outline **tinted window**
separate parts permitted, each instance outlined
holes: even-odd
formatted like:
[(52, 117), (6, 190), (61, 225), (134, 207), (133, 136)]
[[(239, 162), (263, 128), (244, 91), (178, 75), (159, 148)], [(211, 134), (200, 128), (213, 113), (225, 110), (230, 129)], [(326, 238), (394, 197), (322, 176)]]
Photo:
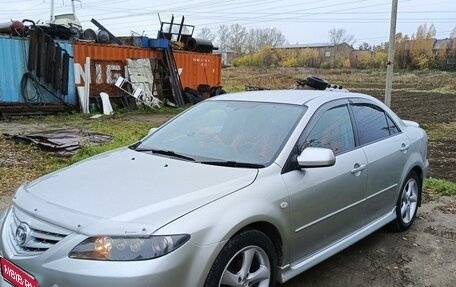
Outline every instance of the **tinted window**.
[(353, 131), (347, 106), (338, 106), (340, 107), (333, 108), (323, 113), (314, 126), (306, 139), (305, 144), (307, 146), (329, 148), (333, 150), (335, 154), (339, 154), (348, 150), (353, 149), (355, 145)]
[(360, 140), (360, 144), (367, 144), (381, 139), (390, 136), (389, 125), (384, 111), (377, 107), (372, 105), (352, 105), (353, 110), (356, 122), (357, 122)]

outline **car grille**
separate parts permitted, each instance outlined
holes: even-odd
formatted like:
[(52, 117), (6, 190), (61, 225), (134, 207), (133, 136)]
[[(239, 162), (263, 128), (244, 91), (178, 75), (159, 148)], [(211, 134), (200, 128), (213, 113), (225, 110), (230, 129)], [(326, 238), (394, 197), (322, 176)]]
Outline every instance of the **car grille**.
[[(26, 213), (16, 208), (13, 208), (9, 217), (9, 221), (10, 231), (7, 235), (8, 240), (12, 248), (15, 255), (37, 255), (42, 253), (56, 244), (71, 232), (70, 231), (41, 220), (33, 218)], [(28, 233), (26, 242), (24, 244), (20, 244), (17, 242), (16, 233), (21, 222), (23, 224), (27, 224), (30, 229)]]

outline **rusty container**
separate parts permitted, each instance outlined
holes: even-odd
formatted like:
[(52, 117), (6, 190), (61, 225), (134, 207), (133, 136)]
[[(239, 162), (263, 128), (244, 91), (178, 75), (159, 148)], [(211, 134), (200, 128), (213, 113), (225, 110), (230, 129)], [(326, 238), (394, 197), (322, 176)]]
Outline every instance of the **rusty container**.
[[(106, 69), (103, 73), (105, 77), (101, 79), (92, 79), (92, 83), (102, 81), (109, 85), (114, 85), (116, 77), (105, 75), (113, 70), (125, 76), (125, 71), (126, 59), (151, 58), (164, 58), (162, 49), (145, 48), (132, 46), (123, 46), (101, 44), (82, 42), (74, 42), (73, 46), (74, 54), (74, 61), (76, 65), (78, 64), (83, 67), (87, 57), (91, 57), (91, 62), (99, 63), (97, 65), (98, 69)], [(175, 50), (174, 55), (176, 64), (179, 71), (183, 88), (188, 87), (195, 89), (201, 84), (207, 84), (213, 86), (220, 85), (221, 81), (221, 55), (181, 51)]]
[(201, 84), (213, 86), (217, 86), (221, 85), (221, 55), (217, 54), (213, 54), (182, 51), (174, 51), (174, 55), (177, 67), (181, 69), (180, 76), (183, 87), (189, 87), (195, 90)]
[(107, 61), (111, 60), (116, 61), (124, 61), (125, 64), (127, 58), (146, 58), (161, 57), (161, 53), (158, 51), (132, 46), (124, 46), (101, 44), (85, 42), (79, 42), (75, 41), (73, 45), (74, 55), (74, 62), (83, 65), (87, 56), (94, 60), (102, 60)]

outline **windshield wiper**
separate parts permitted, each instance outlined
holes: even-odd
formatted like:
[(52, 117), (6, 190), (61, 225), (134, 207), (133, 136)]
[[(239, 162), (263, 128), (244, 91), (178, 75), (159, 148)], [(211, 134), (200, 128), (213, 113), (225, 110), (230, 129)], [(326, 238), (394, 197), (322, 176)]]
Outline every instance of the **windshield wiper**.
[(190, 161), (195, 161), (195, 159), (191, 157), (181, 154), (175, 152), (170, 150), (165, 150), (146, 148), (136, 148), (135, 151), (142, 152), (151, 152), (154, 154), (166, 155), (167, 156), (178, 158)]
[(232, 161), (201, 161), (200, 163), (204, 164), (213, 165), (230, 167), (249, 168), (261, 168), (265, 167), (265, 165), (253, 163), (240, 162)]

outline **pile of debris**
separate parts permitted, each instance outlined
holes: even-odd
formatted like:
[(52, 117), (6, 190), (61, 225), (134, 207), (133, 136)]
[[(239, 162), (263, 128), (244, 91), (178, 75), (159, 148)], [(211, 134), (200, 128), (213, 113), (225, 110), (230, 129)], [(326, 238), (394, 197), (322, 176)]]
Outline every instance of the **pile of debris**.
[(46, 150), (58, 156), (73, 156), (82, 146), (88, 146), (101, 145), (112, 140), (113, 136), (105, 134), (80, 130), (82, 129), (63, 129), (23, 134), (3, 134), (6, 139), (15, 140), (20, 140), (33, 143)]

